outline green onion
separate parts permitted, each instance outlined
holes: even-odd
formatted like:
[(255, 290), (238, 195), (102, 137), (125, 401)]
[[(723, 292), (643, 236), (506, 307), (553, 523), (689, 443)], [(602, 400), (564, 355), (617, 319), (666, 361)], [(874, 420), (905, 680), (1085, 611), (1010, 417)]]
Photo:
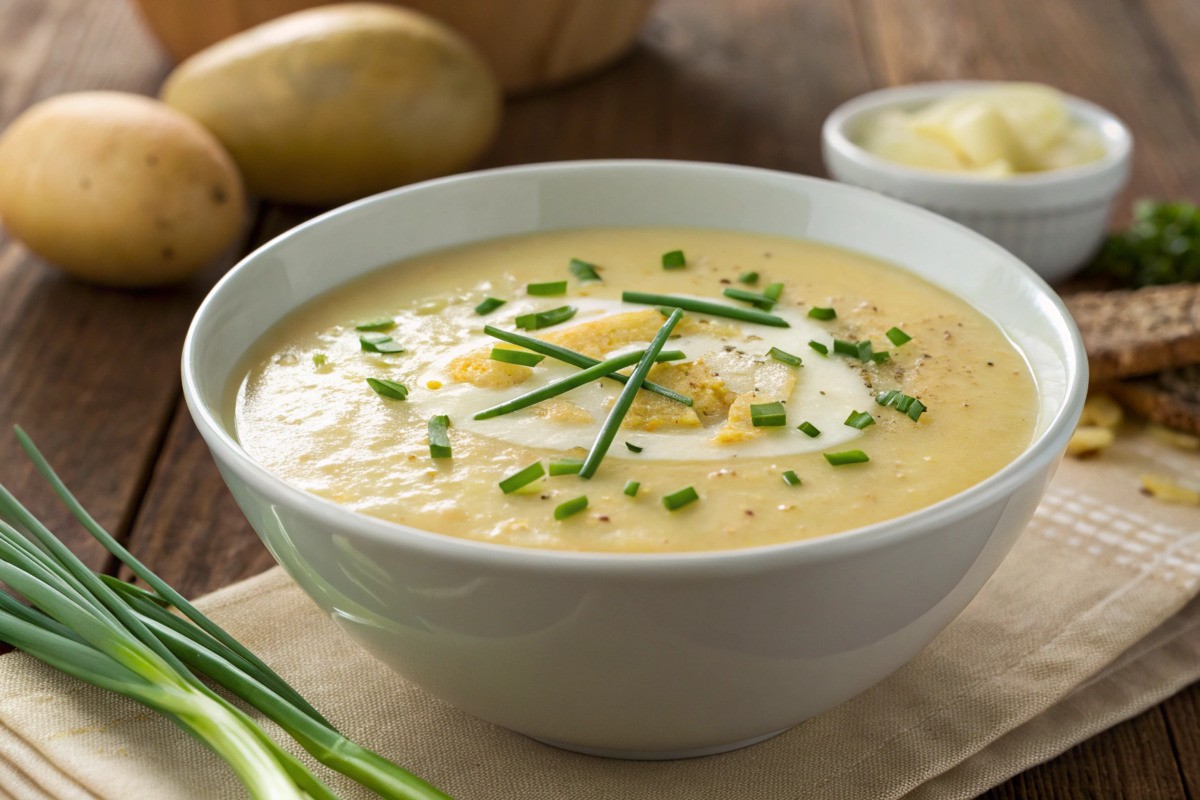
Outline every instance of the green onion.
[(492, 297), (488, 297), (480, 303), (474, 309), (476, 314), (481, 316), (489, 314), (505, 304), (505, 300)]
[(428, 423), (428, 429), (430, 456), (434, 459), (448, 458), (452, 457), (452, 451), (448, 433), (450, 422), (448, 415), (436, 415), (431, 417)]
[(549, 327), (567, 321), (575, 315), (576, 309), (570, 306), (563, 306), (554, 309), (517, 316), (514, 321), (515, 326), (528, 330), (534, 330)]
[(492, 360), (529, 367), (537, 366), (546, 356), (540, 354), (497, 347), (493, 347), (490, 356)]
[(633, 497), (637, 495), (640, 488), (640, 482), (632, 480), (626, 482), (623, 492), (626, 496)]
[(792, 366), (802, 366), (802, 358), (783, 351), (773, 346), (768, 352), (768, 356), (782, 363)]
[[(598, 360), (563, 347), (535, 338), (485, 325), (484, 332), (493, 337), (551, 357), (574, 366), (584, 368), (600, 363)], [(647, 390), (689, 406), (693, 404), (692, 399), (660, 385), (648, 381), (643, 384), (643, 388)], [(604, 377), (626, 384), (630, 377), (619, 373), (613, 373)], [(664, 351), (660, 356), (677, 353), (680, 351)]]
[(894, 407), (899, 411), (908, 415), (914, 422), (918, 421), (922, 413), (928, 408), (916, 398), (894, 390), (881, 393), (876, 398), (876, 402), (881, 405)]
[(854, 342), (844, 341), (846, 340), (834, 339), (834, 353), (853, 357), (865, 362), (871, 360), (873, 355), (873, 349), (870, 341)]
[(788, 470), (782, 473), (782, 480), (789, 486), (801, 485), (802, 481), (793, 470)]
[(644, 448), (629, 442), (625, 442), (625, 446), (626, 446), (628, 450), (634, 453), (639, 453), (643, 452)]
[(662, 498), (663, 505), (670, 511), (674, 511), (687, 505), (699, 499), (697, 492), (692, 486), (688, 486), (673, 493), (667, 495)]
[(385, 335), (361, 335), (359, 338), (361, 350), (365, 352), (371, 352), (385, 354), (393, 354), (405, 352), (405, 348), (393, 340), (392, 337)]
[(375, 332), (386, 331), (395, 327), (395, 322), (393, 318), (389, 317), (382, 317), (357, 323), (354, 328), (359, 331)]
[(773, 302), (777, 302), (781, 296), (784, 289), (784, 283), (771, 283), (763, 289), (763, 294)]
[(474, 415), (474, 419), (482, 420), (514, 412), (559, 395), (590, 382), (604, 377), (609, 373), (638, 363), (646, 351), (635, 351), (600, 362), (579, 372), (483, 410)]
[(871, 414), (867, 412), (852, 411), (845, 421), (844, 425), (861, 430), (871, 425), (875, 424), (875, 420)]
[(823, 344), (814, 340), (809, 340), (808, 346), (823, 356), (828, 356), (829, 348)]
[(896, 346), (900, 346), (912, 340), (912, 337), (897, 327), (892, 327), (885, 334), (888, 339)]
[(537, 296), (549, 296), (565, 294), (568, 286), (568, 282), (564, 280), (558, 281), (528, 284), (526, 290), (528, 295)]
[(625, 291), (622, 295), (622, 301), (631, 303), (676, 308), (710, 315), (735, 319), (776, 327), (790, 327), (789, 323), (780, 317), (757, 310), (725, 305), (710, 301), (674, 295), (659, 294)]
[(596, 270), (595, 265), (576, 258), (572, 258), (569, 263), (569, 271), (581, 282), (602, 282), (602, 279)]
[(498, 485), (505, 494), (509, 494), (520, 489), (545, 475), (545, 471), (541, 462), (536, 461), (523, 469), (501, 480)]
[(328, 360), (326, 355), (323, 353), (315, 353), (312, 357), (312, 361), (315, 367), (319, 368), (325, 366)]
[(584, 510), (588, 507), (588, 499), (586, 495), (583, 495), (559, 504), (554, 511), (554, 518), (560, 521), (565, 519)]
[(379, 378), (369, 377), (365, 380), (371, 388), (380, 396), (387, 398), (399, 400), (405, 400), (408, 393), (407, 387), (397, 382)]
[(808, 312), (808, 317), (822, 321), (828, 321), (837, 318), (836, 310), (830, 307), (813, 307)]
[(686, 267), (686, 259), (682, 250), (675, 250), (662, 254), (662, 267), (665, 269), (680, 269)]
[(655, 336), (637, 364), (614, 404), (587, 456), (580, 474), (581, 478), (590, 478), (594, 475), (617, 433), (619, 428), (647, 374), (653, 366), (655, 357), (659, 354), (672, 332), (683, 315), (681, 310), (676, 309), (666, 321)]
[(578, 474), (582, 466), (583, 462), (578, 459), (562, 459), (549, 462), (549, 475), (552, 477), (565, 475)]
[(830, 465), (838, 466), (868, 462), (870, 459), (862, 450), (851, 450), (835, 453), (822, 453)]
[(738, 278), (738, 281), (747, 285), (752, 285), (757, 283), (760, 277), (758, 272), (754, 271), (743, 272)]
[(723, 290), (723, 295), (732, 299), (747, 302), (765, 311), (769, 311), (775, 306), (775, 301), (771, 299), (764, 294), (745, 290), (734, 287), (728, 287)]
[(756, 427), (777, 427), (786, 425), (786, 409), (782, 402), (776, 401), (764, 404), (751, 404), (750, 409), (752, 425)]
[(820, 435), (821, 431), (809, 422), (805, 421), (798, 425), (797, 429), (804, 433), (811, 438), (814, 438)]

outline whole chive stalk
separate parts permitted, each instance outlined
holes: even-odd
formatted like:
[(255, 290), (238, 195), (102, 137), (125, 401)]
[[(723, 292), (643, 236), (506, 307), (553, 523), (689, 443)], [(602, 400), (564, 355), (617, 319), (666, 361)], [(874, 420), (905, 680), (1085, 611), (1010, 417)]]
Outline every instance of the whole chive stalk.
[(576, 459), (561, 459), (549, 462), (549, 473), (550, 477), (578, 474), (583, 464), (582, 460)]
[(656, 359), (656, 362), (668, 362), (672, 361), (683, 360), (687, 358), (686, 354), (679, 350), (665, 350), (660, 353)]
[(640, 487), (640, 482), (632, 480), (626, 481), (623, 492), (626, 496), (634, 497), (638, 494)]
[(699, 499), (697, 492), (691, 485), (662, 497), (663, 505), (670, 511), (675, 511)]
[(545, 469), (540, 461), (537, 461), (502, 480), (498, 484), (503, 493), (509, 494), (522, 488), (545, 475)]
[(672, 295), (625, 291), (622, 295), (622, 300), (630, 303), (674, 308), (776, 327), (790, 327), (789, 323), (780, 317), (755, 309), (742, 308), (694, 298)]
[(871, 459), (861, 450), (858, 449), (834, 453), (822, 453), (828, 463), (834, 466), (841, 466), (868, 462)]
[(732, 287), (726, 287), (723, 291), (723, 295), (731, 299), (747, 302), (765, 311), (771, 311), (776, 302), (764, 294)]
[(754, 271), (747, 271), (738, 276), (738, 282), (748, 285), (753, 285), (757, 283), (760, 277), (758, 272)]
[(586, 494), (561, 503), (554, 509), (554, 519), (561, 521), (584, 510), (588, 507), (588, 499)]
[(663, 254), (661, 261), (663, 269), (681, 269), (686, 267), (686, 258), (682, 250), (674, 250)]
[(810, 340), (807, 345), (815, 351), (824, 356), (827, 356), (829, 352), (829, 348), (825, 345), (814, 340)]
[(493, 297), (487, 297), (474, 308), (476, 314), (482, 316), (489, 314), (506, 304), (507, 301)]
[(625, 445), (628, 450), (634, 453), (639, 453), (643, 452), (644, 448), (627, 441)]
[(448, 430), (450, 426), (450, 418), (446, 415), (433, 415), (428, 422), (428, 429), (430, 456), (434, 459), (448, 458), (452, 457), (452, 450), (449, 438)]
[(750, 409), (752, 425), (756, 427), (780, 427), (786, 425), (786, 408), (782, 402), (776, 401), (764, 404), (751, 404)]
[(569, 271), (581, 282), (602, 282), (602, 278), (598, 273), (595, 266), (590, 263), (576, 258), (572, 258), (569, 263)]
[(474, 419), (482, 420), (514, 412), (562, 394), (585, 384), (599, 379), (611, 373), (639, 362), (646, 351), (634, 351), (599, 363), (572, 375), (483, 410), (474, 415)]
[(562, 323), (572, 318), (578, 309), (570, 306), (562, 306), (551, 310), (516, 316), (514, 323), (517, 327), (528, 330), (541, 329)]
[(825, 321), (833, 320), (837, 317), (836, 310), (830, 307), (813, 307), (808, 311), (807, 316), (816, 320)]
[(584, 462), (579, 475), (583, 478), (590, 478), (594, 475), (615, 437), (622, 422), (643, 382), (669, 337), (683, 315), (682, 310), (676, 309), (665, 322), (644, 352), (604, 423)]
[(401, 345), (393, 340), (390, 336), (378, 334), (359, 335), (360, 349), (365, 352), (371, 352), (383, 354), (395, 354), (405, 352), (405, 348)]
[(788, 470), (782, 473), (782, 480), (789, 486), (794, 486), (799, 485), (803, 482), (793, 470)]
[(772, 347), (767, 355), (775, 360), (788, 365), (797, 367), (802, 366), (802, 359), (799, 357), (782, 350), (776, 347)]
[(490, 356), (491, 360), (523, 366), (530, 367), (536, 366), (546, 357), (540, 354), (497, 347), (493, 347)]
[(357, 323), (354, 328), (359, 331), (370, 332), (380, 332), (390, 330), (395, 327), (395, 322), (393, 318), (389, 317), (382, 317)]
[(894, 346), (900, 346), (912, 340), (912, 337), (902, 330), (897, 327), (891, 327), (885, 334), (887, 338), (891, 341)]
[(804, 433), (811, 438), (814, 438), (820, 435), (821, 431), (809, 422), (805, 421), (798, 425), (797, 429)]
[(528, 295), (537, 296), (552, 296), (566, 294), (568, 283), (564, 280), (558, 281), (528, 284), (526, 290)]
[(407, 387), (400, 383), (385, 379), (368, 377), (365, 382), (379, 395), (386, 398), (398, 400), (405, 400), (408, 393)]
[(875, 424), (875, 420), (871, 414), (867, 412), (859, 412), (855, 409), (847, 418), (844, 422), (844, 425), (860, 430)]

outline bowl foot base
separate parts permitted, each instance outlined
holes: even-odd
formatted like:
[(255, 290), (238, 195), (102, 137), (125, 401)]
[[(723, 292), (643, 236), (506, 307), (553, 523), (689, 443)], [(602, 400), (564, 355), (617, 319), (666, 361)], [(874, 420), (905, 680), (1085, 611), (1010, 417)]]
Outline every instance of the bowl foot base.
[(597, 748), (535, 737), (531, 737), (545, 744), (558, 748), (594, 756), (609, 758), (635, 760), (670, 760), (692, 758), (718, 754), (735, 750), (765, 741), (778, 735), (790, 728), (785, 728), (765, 734), (728, 743), (697, 748), (674, 750), (630, 750)]

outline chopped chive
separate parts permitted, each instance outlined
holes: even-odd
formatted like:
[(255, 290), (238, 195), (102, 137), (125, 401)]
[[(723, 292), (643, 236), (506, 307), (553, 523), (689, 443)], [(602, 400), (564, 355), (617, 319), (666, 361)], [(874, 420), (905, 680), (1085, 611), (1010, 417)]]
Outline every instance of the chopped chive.
[(876, 402), (881, 405), (893, 407), (909, 416), (914, 422), (918, 421), (922, 413), (929, 409), (916, 398), (892, 389), (882, 393), (876, 397)]
[(869, 462), (870, 458), (861, 450), (850, 450), (836, 453), (824, 453), (823, 455), (830, 465), (837, 466)]
[(875, 398), (877, 403), (880, 405), (886, 406), (892, 403), (895, 399), (902, 394), (896, 390), (890, 390), (880, 394)]
[(674, 511), (687, 505), (699, 499), (697, 492), (692, 486), (688, 486), (673, 493), (667, 495), (662, 498), (663, 505), (670, 511)]
[(802, 481), (793, 470), (788, 470), (782, 473), (782, 480), (789, 486), (801, 485)]
[(643, 452), (644, 448), (627, 441), (625, 444), (628, 450), (634, 453), (639, 453)]
[(778, 427), (786, 425), (786, 409), (782, 402), (775, 401), (763, 404), (751, 404), (750, 409), (752, 425), (756, 427)]
[(814, 438), (820, 435), (821, 431), (809, 422), (808, 421), (804, 421), (796, 428), (811, 438)]
[(748, 285), (752, 285), (757, 283), (760, 277), (758, 272), (754, 271), (749, 271), (741, 274), (737, 280), (742, 283)]
[(554, 518), (560, 521), (565, 519), (584, 510), (588, 507), (588, 499), (586, 494), (561, 503), (554, 509)]
[(529, 367), (532, 367), (540, 363), (546, 357), (543, 355), (524, 351), (520, 351), (496, 347), (493, 347), (490, 356), (492, 360)]
[(574, 474), (578, 474), (582, 465), (582, 460), (574, 459), (562, 459), (549, 462), (549, 467), (548, 472), (551, 477)]
[(475, 307), (475, 313), (480, 316), (489, 314), (505, 304), (505, 300), (492, 297), (488, 297)]
[(667, 340), (683, 315), (682, 310), (676, 309), (661, 327), (640, 359), (614, 404), (587, 456), (580, 474), (581, 478), (590, 478), (594, 475), (617, 433), (623, 420), (634, 400), (648, 373), (654, 364), (654, 359), (661, 351)]
[(864, 362), (872, 360), (873, 353), (873, 349), (869, 340), (858, 342), (851, 342), (838, 339), (834, 339), (834, 352), (838, 354), (854, 357)]
[(873, 417), (869, 412), (864, 412), (852, 411), (845, 421), (844, 425), (861, 430), (876, 423)]
[(887, 331), (885, 335), (895, 346), (900, 346), (912, 340), (912, 337), (897, 327), (893, 327)]
[(409, 391), (404, 385), (390, 380), (371, 377), (367, 377), (366, 381), (371, 388), (379, 395), (386, 398), (401, 400), (405, 400)]
[(640, 488), (640, 482), (632, 480), (626, 482), (623, 492), (626, 496), (633, 497), (637, 495)]
[(323, 353), (315, 353), (312, 357), (312, 361), (315, 367), (320, 367), (325, 366), (328, 360), (327, 356)]
[(395, 342), (390, 336), (384, 335), (360, 335), (359, 338), (361, 350), (365, 352), (371, 352), (385, 354), (393, 354), (405, 352), (405, 348), (401, 345)]
[(822, 355), (827, 356), (829, 351), (827, 346), (814, 340), (809, 340), (808, 346)]
[(686, 267), (686, 259), (682, 250), (675, 250), (662, 254), (662, 267), (665, 269), (680, 269)]
[(756, 309), (742, 308), (694, 298), (680, 296), (626, 291), (622, 293), (622, 301), (631, 303), (676, 308), (690, 311), (762, 324), (775, 327), (791, 327), (787, 321), (779, 317)]
[(571, 375), (486, 409), (474, 415), (474, 419), (479, 420), (486, 419), (510, 413), (541, 402), (603, 377), (610, 373), (637, 363), (642, 359), (646, 351), (633, 351), (596, 364)]
[(922, 403), (914, 398), (914, 402), (913, 403), (906, 413), (914, 422), (918, 422), (922, 413), (927, 410), (927, 407)]
[(517, 316), (514, 322), (517, 327), (529, 330), (534, 330), (552, 326), (567, 321), (575, 315), (576, 309), (570, 306), (563, 306), (551, 310)]
[(890, 354), (885, 351), (871, 353), (870, 359), (875, 363), (880, 364), (890, 360)]
[(568, 286), (568, 282), (564, 280), (558, 281), (528, 284), (526, 290), (528, 295), (539, 296), (548, 296), (565, 294)]
[(450, 425), (450, 418), (446, 415), (435, 415), (430, 418), (428, 426), (430, 457), (436, 459), (453, 457), (448, 432)]
[(774, 307), (775, 301), (771, 299), (764, 294), (741, 289), (734, 287), (726, 287), (723, 291), (723, 295), (732, 299), (750, 303), (755, 306), (765, 311), (769, 311)]
[(790, 366), (802, 366), (802, 358), (783, 351), (773, 346), (767, 354), (772, 358)]
[(576, 258), (572, 258), (569, 263), (569, 271), (581, 282), (602, 282), (602, 279), (596, 270), (595, 265), (590, 263)]
[(546, 473), (540, 461), (537, 461), (499, 482), (499, 488), (507, 495), (525, 486), (542, 477)]
[(837, 318), (836, 310), (830, 307), (813, 307), (808, 312), (808, 317), (822, 321), (827, 321)]
[(771, 283), (763, 289), (763, 294), (773, 302), (777, 302), (781, 296), (784, 288), (784, 283)]
[(374, 319), (360, 322), (355, 325), (355, 329), (359, 331), (374, 332), (386, 331), (394, 328), (396, 323), (392, 317), (381, 317)]

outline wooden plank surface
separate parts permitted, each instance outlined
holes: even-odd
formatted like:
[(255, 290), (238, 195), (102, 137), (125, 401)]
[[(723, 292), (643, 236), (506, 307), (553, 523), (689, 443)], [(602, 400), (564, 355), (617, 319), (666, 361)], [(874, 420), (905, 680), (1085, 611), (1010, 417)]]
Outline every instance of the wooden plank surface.
[[(1043, 80), (1097, 100), (1128, 120), (1138, 141), (1131, 196), (1186, 196), (1200, 186), (1200, 50), (1200, 5), (1192, 0), (1005, 0), (798, 2), (791, 0), (663, 0), (630, 57), (596, 78), (510, 102), (501, 136), (482, 162), (487, 166), (576, 158), (645, 157), (726, 161), (821, 175), (818, 132), (822, 119), (837, 103), (876, 86), (920, 80), (968, 77)], [(101, 521), (129, 539), (131, 547), (184, 592), (193, 596), (258, 572), (273, 564), (226, 491), (179, 398), (177, 365), (183, 334), (195, 306), (228, 259), (179, 289), (129, 294), (81, 286), (60, 276), (0, 233), (0, 426), (24, 423)], [(123, 0), (0, 0), (0, 125), (32, 102), (62, 91), (111, 87), (152, 94), (168, 67)], [(1200, 689), (1196, 687), (985, 794), (987, 798), (1200, 797)], [(57, 526), (64, 520), (22, 462), (10, 437), (0, 434), (0, 478)], [(305, 209), (264, 209), (247, 241), (262, 241), (313, 213)], [(98, 567), (106, 562), (93, 547), (85, 555)]]

